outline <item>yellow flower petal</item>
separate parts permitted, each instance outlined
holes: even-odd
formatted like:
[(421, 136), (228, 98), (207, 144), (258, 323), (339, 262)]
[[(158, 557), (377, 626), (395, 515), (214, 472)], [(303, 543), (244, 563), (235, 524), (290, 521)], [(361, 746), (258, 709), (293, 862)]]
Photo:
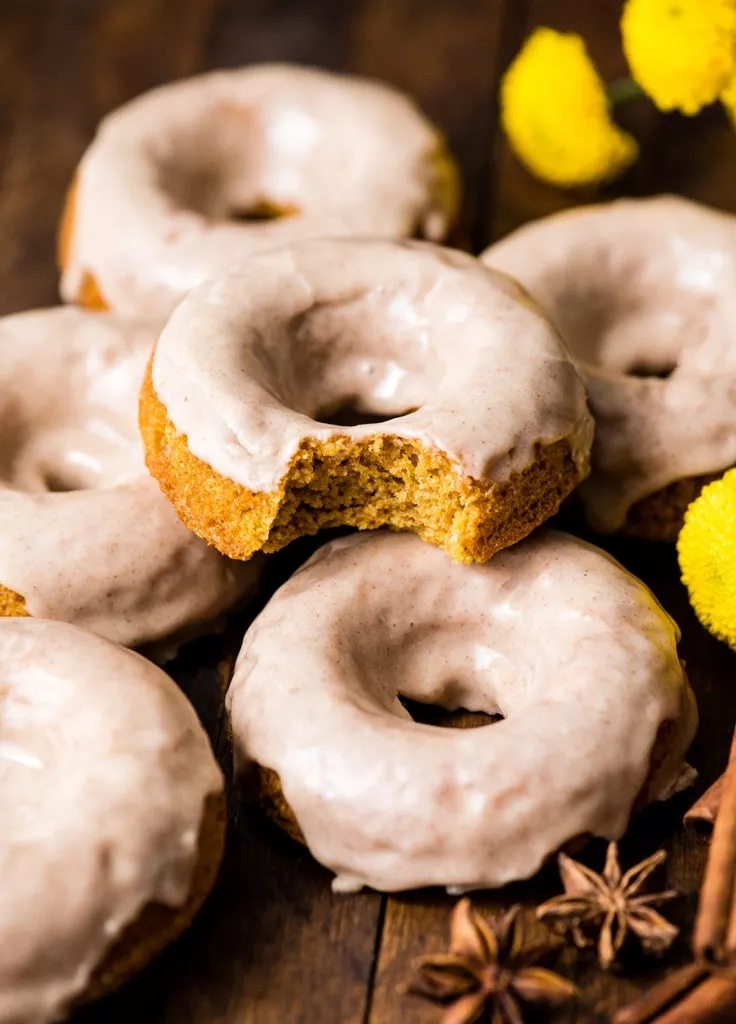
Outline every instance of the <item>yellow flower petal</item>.
[(705, 487), (698, 498), (690, 506), (685, 517), (685, 523), (678, 540), (678, 554), (683, 581), (688, 589), (690, 600), (700, 621), (713, 634), (736, 649), (736, 469), (731, 469), (719, 480)]
[(696, 114), (702, 107), (716, 100), (736, 72), (736, 0), (627, 0), (622, 17), (621, 26), (624, 49), (633, 77), (660, 109), (667, 111), (676, 109), (688, 115)]
[(539, 28), (532, 34), (505, 74), (501, 87), (501, 120), (503, 128), (516, 154), (532, 173), (553, 183), (564, 186), (579, 186), (613, 178), (635, 160), (638, 152), (636, 142), (612, 122), (604, 85), (588, 55), (582, 38), (573, 34), (561, 34), (546, 28)]
[(734, 127), (736, 127), (736, 75), (734, 75), (722, 93), (720, 98)]

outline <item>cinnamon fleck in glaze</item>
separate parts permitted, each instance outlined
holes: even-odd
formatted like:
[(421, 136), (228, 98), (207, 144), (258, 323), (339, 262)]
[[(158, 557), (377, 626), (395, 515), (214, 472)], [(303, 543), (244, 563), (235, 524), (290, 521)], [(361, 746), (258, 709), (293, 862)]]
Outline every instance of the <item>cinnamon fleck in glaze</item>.
[(489, 249), (482, 257), (487, 264), (514, 276), (539, 300), (581, 362), (596, 426), (591, 475), (580, 490), (592, 526), (605, 532), (621, 528), (635, 503), (673, 483), (722, 471), (736, 462), (736, 342), (736, 218), (676, 197), (665, 196), (646, 200), (628, 200), (571, 211), (528, 225)]
[[(228, 696), (237, 767), (242, 771), (252, 761), (277, 773), (286, 799), (314, 856), (337, 875), (333, 887), (346, 892), (367, 885), (389, 891), (434, 884), (464, 888), (493, 887), (531, 876), (550, 855), (571, 839), (587, 833), (616, 840), (624, 831), (635, 803), (665, 796), (677, 785), (697, 718), (694, 699), (677, 654), (678, 629), (645, 586), (602, 551), (567, 535), (542, 530), (481, 566), (459, 565), (411, 535), (376, 534), (353, 536), (325, 545), (272, 599), (246, 635)], [(502, 721), (471, 730), (442, 729), (413, 721), (398, 697), (503, 715)], [(652, 757), (661, 734), (668, 735), (663, 756)]]
[(444, 240), (456, 215), (458, 189), (455, 169), (438, 133), (405, 96), (386, 85), (312, 69), (285, 65), (264, 65), (207, 74), (158, 88), (121, 107), (105, 119), (78, 169), (65, 230), (61, 291), (67, 301), (84, 301), (93, 289), (115, 312), (164, 320), (184, 295), (211, 273), (253, 252), (304, 238), (336, 235), (413, 236)]
[(198, 835), (207, 798), (222, 793), (222, 776), (194, 711), (169, 677), (142, 657), (77, 628), (61, 623), (28, 619), (4, 619), (0, 621), (0, 919), (0, 1020), (5, 1024), (49, 1024), (64, 1017), (72, 1001), (81, 996), (114, 940), (153, 902), (177, 908), (187, 900), (198, 854)]
[[(93, 314), (70, 307), (21, 313), (0, 319), (0, 609), (71, 622), (132, 647), (165, 639), (217, 617), (256, 584), (259, 566), (229, 562), (185, 529), (145, 469), (137, 426), (138, 392), (156, 332), (150, 325), (120, 320), (109, 314)], [(10, 591), (21, 599), (4, 601)]]

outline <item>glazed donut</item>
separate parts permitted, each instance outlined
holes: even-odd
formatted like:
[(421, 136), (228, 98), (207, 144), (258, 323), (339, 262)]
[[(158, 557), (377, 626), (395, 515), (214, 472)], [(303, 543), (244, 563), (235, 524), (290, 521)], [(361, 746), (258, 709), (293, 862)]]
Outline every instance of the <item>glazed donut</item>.
[[(188, 526), (233, 558), (247, 558), (257, 550), (276, 551), (298, 536), (343, 524), (369, 529), (384, 525), (414, 531), (461, 561), (484, 561), (498, 549), (517, 541), (553, 512), (586, 473), (591, 430), (583, 386), (555, 331), (512, 281), (487, 269), (468, 255), (426, 243), (345, 239), (310, 241), (255, 256), (206, 282), (185, 299), (161, 334), (143, 392), (140, 418), (148, 466)], [(345, 408), (357, 414), (359, 425), (343, 426)]]
[[(279, 812), (291, 813), (315, 858), (335, 873), (334, 889), (351, 892), (365, 885), (387, 891), (432, 885), (468, 888), (494, 887), (532, 876), (549, 856), (572, 839), (590, 834), (616, 840), (625, 832), (633, 808), (669, 793), (683, 776), (683, 759), (698, 720), (694, 699), (677, 653), (678, 629), (646, 587), (605, 553), (568, 535), (542, 530), (482, 566), (461, 566), (411, 535), (354, 535), (327, 544), (277, 592), (247, 633), (227, 698), (238, 773), (244, 778), (255, 764), (279, 782), (285, 800)], [(399, 697), (449, 708), (463, 707), (503, 715), (504, 721), (473, 729), (443, 729), (414, 722)]]
[(63, 623), (30, 619), (0, 619), (0, 658), (3, 667), (0, 710), (0, 1020), (12, 1024), (49, 1024), (62, 1018), (76, 1002), (103, 995), (143, 966), (189, 924), (216, 878), (224, 844), (225, 810), (222, 776), (195, 713), (172, 680), (144, 658), (81, 629)]
[(156, 332), (148, 325), (122, 322), (110, 314), (88, 312), (73, 308), (56, 308), (0, 317), (0, 615), (25, 615), (62, 620), (85, 627), (128, 646), (183, 639), (218, 617), (256, 585), (260, 566), (231, 563), (191, 534), (178, 520), (145, 469), (137, 426), (137, 396)]
[(310, 237), (344, 235), (445, 239), (456, 216), (459, 190), (456, 169), (438, 132), (403, 94), (383, 84), (296, 66), (266, 65), (207, 74), (155, 89), (106, 117), (81, 163), (69, 196), (60, 238), (61, 288), (64, 299), (129, 315), (165, 319), (184, 295), (210, 274), (255, 251)]
[(522, 228), (490, 249), (482, 257), (485, 262), (516, 277), (537, 298), (583, 365), (596, 426), (591, 475), (580, 491), (591, 526), (601, 532), (621, 531), (651, 539), (675, 540), (686, 508), (706, 482), (736, 462), (736, 343), (736, 219), (680, 198), (666, 196), (645, 200), (628, 200), (566, 212)]

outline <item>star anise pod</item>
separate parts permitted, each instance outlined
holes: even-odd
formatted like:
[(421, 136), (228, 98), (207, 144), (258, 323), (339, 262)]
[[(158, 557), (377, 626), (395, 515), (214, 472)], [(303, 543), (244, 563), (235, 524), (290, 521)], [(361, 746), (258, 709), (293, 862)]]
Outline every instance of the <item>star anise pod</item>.
[(491, 1024), (523, 1024), (523, 1004), (557, 1006), (572, 998), (578, 992), (573, 984), (552, 971), (536, 966), (537, 961), (555, 946), (551, 943), (531, 945), (525, 943), (519, 918), (520, 907), (516, 905), (498, 919), (486, 921), (473, 910), (469, 899), (465, 898), (456, 904), (452, 914), (449, 952), (442, 954), (430, 954), (418, 958), (413, 965), (420, 977), (408, 990), (448, 1005), (441, 1024), (470, 1024), (481, 1019), (484, 1012)]
[(653, 909), (653, 905), (677, 897), (677, 892), (668, 891), (651, 894), (640, 894), (645, 882), (666, 858), (666, 852), (662, 849), (623, 874), (619, 862), (617, 844), (612, 842), (608, 847), (604, 870), (601, 876), (563, 853), (557, 859), (565, 893), (546, 902), (537, 909), (538, 918), (570, 933), (576, 945), (581, 948), (597, 944), (590, 932), (598, 932), (597, 949), (599, 964), (607, 971), (614, 963), (629, 933), (634, 933), (647, 953), (662, 953), (670, 947), (680, 930)]

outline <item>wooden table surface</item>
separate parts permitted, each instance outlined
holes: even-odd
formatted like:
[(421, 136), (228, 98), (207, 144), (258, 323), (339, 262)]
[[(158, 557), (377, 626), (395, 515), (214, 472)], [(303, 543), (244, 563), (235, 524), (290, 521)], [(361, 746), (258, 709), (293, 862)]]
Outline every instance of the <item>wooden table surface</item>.
[[(0, 7), (0, 233), (0, 313), (56, 302), (55, 233), (64, 190), (99, 118), (122, 101), (158, 83), (208, 68), (277, 59), (303, 62), (384, 78), (408, 91), (447, 134), (463, 169), (466, 199), (464, 224), (474, 252), (522, 222), (592, 196), (570, 196), (534, 181), (519, 167), (496, 129), (498, 78), (530, 28), (539, 23), (582, 32), (608, 80), (624, 72), (617, 35), (617, 0), (301, 0), (2, 0)], [(75, 1015), (74, 1024), (274, 1024), (359, 1022), (417, 1024), (438, 1020), (438, 1008), (396, 992), (416, 954), (444, 947), (451, 898), (436, 890), (389, 897), (370, 892), (353, 896), (332, 896), (329, 874), (253, 809), (240, 809), (234, 801), (226, 861), (215, 892), (192, 930), (127, 988), (104, 1003)], [(665, 845), (670, 852), (666, 881), (685, 895), (671, 911), (685, 936), (661, 965), (636, 960), (625, 976), (602, 976), (589, 956), (565, 952), (559, 965), (584, 989), (581, 1001), (554, 1020), (593, 1024), (685, 958), (705, 850), (684, 834), (679, 821), (693, 793), (648, 811), (634, 824), (622, 848), (627, 861)], [(656, 115), (645, 101), (634, 101), (624, 120), (642, 141), (642, 159), (615, 190), (634, 195), (670, 190), (736, 210), (736, 137), (717, 108), (694, 120)], [(723, 768), (734, 717), (734, 655), (707, 635), (695, 621), (680, 585), (673, 550), (655, 545), (612, 542), (606, 545), (653, 588), (683, 628), (682, 648), (701, 707), (701, 728), (690, 757), (705, 787)], [(171, 669), (200, 712), (224, 766), (230, 761), (221, 700), (231, 660), (249, 618), (242, 616), (224, 638), (192, 644)], [(479, 894), (477, 903), (487, 911), (516, 899), (531, 905), (558, 890), (554, 869), (535, 881), (498, 894)], [(274, 581), (295, 560), (292, 554), (274, 560)], [(591, 844), (584, 857), (594, 865), (602, 860), (602, 844)]]

